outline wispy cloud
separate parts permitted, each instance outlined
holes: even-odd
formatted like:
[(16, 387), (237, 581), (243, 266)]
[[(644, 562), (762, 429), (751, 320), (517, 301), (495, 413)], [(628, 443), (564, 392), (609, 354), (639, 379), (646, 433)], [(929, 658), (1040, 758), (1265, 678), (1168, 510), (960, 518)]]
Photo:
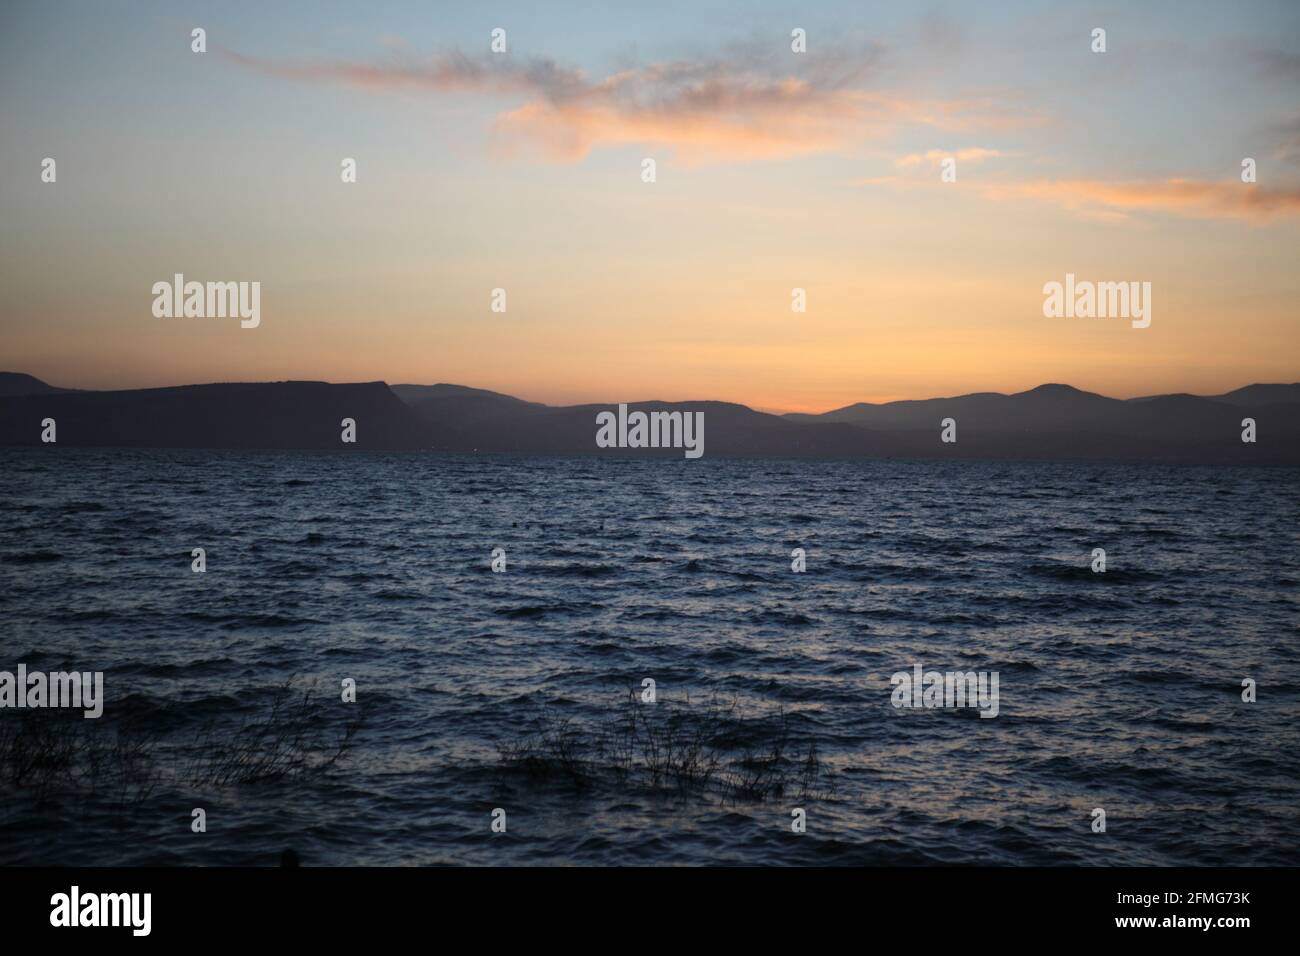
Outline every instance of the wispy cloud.
[(932, 166), (937, 167), (944, 159), (951, 158), (963, 163), (975, 163), (987, 158), (999, 157), (1003, 154), (999, 150), (980, 147), (968, 147), (956, 150), (931, 149), (923, 153), (913, 153), (904, 156), (895, 161), (895, 165), (902, 167), (909, 167), (928, 162)]
[(1064, 208), (1088, 214), (1101, 213), (1125, 217), (1134, 212), (1155, 212), (1202, 219), (1234, 219), (1260, 223), (1300, 214), (1300, 188), (1269, 188), (1240, 182), (1173, 178), (1160, 180), (1110, 182), (1088, 179), (1054, 181), (1040, 180), (1016, 184), (1002, 183), (981, 185), (983, 193), (992, 199), (1023, 198), (1052, 202)]
[(1274, 141), (1270, 153), (1275, 160), (1290, 166), (1300, 166), (1300, 113), (1296, 113), (1287, 119), (1270, 127), (1265, 134)]
[(307, 81), (332, 81), (379, 92), (419, 89), (443, 92), (534, 93), (558, 100), (580, 96), (588, 85), (581, 71), (562, 67), (552, 60), (543, 58), (511, 59), (501, 63), (471, 58), (457, 51), (442, 54), (421, 62), (414, 61), (395, 48), (386, 63), (367, 63), (328, 61), (292, 63), (249, 56), (223, 49), (217, 51), (224, 59), (272, 76)]
[[(1165, 214), (1197, 219), (1246, 221), (1260, 225), (1300, 215), (1300, 188), (1272, 188), (1230, 181), (1173, 178), (1158, 180), (1107, 181), (1094, 179), (1007, 181), (980, 181), (971, 187), (980, 197), (993, 202), (1034, 201), (1052, 204), (1084, 218), (1118, 222), (1128, 220), (1138, 213)], [(907, 175), (886, 175), (855, 180), (854, 185), (906, 190), (956, 188), (951, 184), (941, 184), (937, 179)], [(935, 151), (902, 157), (896, 164), (905, 167), (952, 154)]]
[(686, 161), (786, 158), (841, 149), (858, 140), (880, 138), (905, 126), (922, 125), (948, 130), (1001, 129), (1042, 120), (1017, 102), (992, 95), (948, 100), (926, 100), (879, 87), (875, 82), (880, 48), (867, 49), (820, 55), (815, 61), (741, 56), (698, 62), (666, 62), (628, 68), (597, 78), (551, 60), (507, 55), (472, 58), (454, 50), (418, 62), (397, 52), (381, 63), (333, 62), (289, 63), (222, 51), (227, 60), (268, 75), (304, 81), (341, 83), (379, 93), (406, 90), (519, 97), (524, 102), (497, 113), (493, 126), (509, 145), (535, 148), (556, 161), (575, 161), (601, 147), (634, 143), (675, 148)]

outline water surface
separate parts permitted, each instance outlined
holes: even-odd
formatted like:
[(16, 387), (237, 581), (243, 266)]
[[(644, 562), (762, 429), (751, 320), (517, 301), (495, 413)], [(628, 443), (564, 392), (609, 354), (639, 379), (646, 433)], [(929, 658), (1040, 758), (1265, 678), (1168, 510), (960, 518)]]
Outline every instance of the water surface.
[[(104, 670), (107, 689), (104, 734), (126, 715), (158, 733), (164, 773), (153, 793), (124, 803), (101, 793), (32, 794), (0, 783), (0, 863), (260, 864), (293, 846), (307, 864), (930, 864), (1294, 864), (1300, 839), (1300, 531), (1300, 472), (1296, 470), (1041, 463), (544, 459), (386, 454), (0, 449), (0, 668)], [(795, 743), (815, 742), (834, 791), (796, 804), (789, 794), (757, 802), (658, 789), (635, 779), (577, 787), (561, 779), (535, 779), (503, 764), (500, 749), (534, 730), (542, 712), (599, 727), (648, 676), (667, 702), (730, 700), (759, 727), (783, 714)], [(365, 721), (344, 761), (323, 775), (199, 788), (186, 781), (178, 756), (205, 726), (257, 718), (285, 679), (316, 684), (332, 715), (357, 707)], [(1000, 715), (893, 709), (888, 676), (919, 662), (927, 668), (1000, 672)], [(807, 809), (807, 833), (789, 832), (793, 805)], [(192, 834), (190, 810), (205, 807), (209, 832)], [(494, 807), (508, 810), (507, 834), (489, 832)], [(357, 681), (357, 704), (338, 700), (343, 677)], [(191, 548), (206, 548), (207, 573), (191, 572)], [(1258, 681), (1258, 703), (1241, 701), (1242, 678)], [(1091, 832), (1092, 808), (1106, 808), (1107, 833)], [(794, 547), (807, 550), (807, 573), (790, 571)], [(1106, 574), (1088, 568), (1096, 547), (1107, 550)], [(503, 547), (508, 571), (491, 573), (490, 553)]]

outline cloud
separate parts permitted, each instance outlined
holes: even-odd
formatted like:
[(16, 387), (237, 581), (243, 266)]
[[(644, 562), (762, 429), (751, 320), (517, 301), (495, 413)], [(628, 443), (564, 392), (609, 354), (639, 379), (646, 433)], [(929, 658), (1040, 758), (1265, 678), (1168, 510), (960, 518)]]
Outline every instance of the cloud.
[(1126, 217), (1131, 212), (1155, 212), (1202, 219), (1235, 219), (1259, 223), (1300, 214), (1300, 188), (1268, 189), (1258, 185), (1235, 182), (1174, 178), (1162, 180), (1111, 182), (1096, 180), (1035, 181), (1017, 184), (986, 184), (981, 187), (984, 194), (991, 199), (1022, 198), (1052, 202), (1066, 209), (1083, 213)]
[(1273, 142), (1270, 152), (1271, 156), (1279, 162), (1292, 166), (1300, 166), (1300, 113), (1296, 113), (1287, 119), (1273, 126), (1264, 132)]
[(391, 56), (388, 62), (375, 64), (344, 62), (287, 63), (248, 56), (229, 50), (219, 50), (220, 56), (229, 61), (271, 76), (307, 81), (331, 81), (359, 87), (374, 92), (391, 92), (406, 89), (421, 89), (440, 92), (535, 93), (556, 99), (579, 95), (587, 84), (580, 71), (563, 68), (550, 59), (512, 60), (499, 65), (473, 59), (455, 51), (437, 56), (425, 62), (414, 61), (399, 54)]
[(999, 150), (980, 147), (968, 147), (952, 151), (933, 149), (929, 150), (923, 154), (919, 153), (908, 154), (896, 160), (895, 165), (902, 167), (908, 167), (921, 164), (928, 161), (931, 166), (937, 167), (943, 159), (952, 158), (964, 163), (975, 163), (987, 158), (998, 157), (1003, 155)]
[[(1260, 225), (1300, 214), (1300, 188), (1272, 188), (1230, 181), (1173, 178), (1161, 180), (1106, 181), (1093, 179), (980, 182), (973, 187), (981, 198), (995, 202), (1023, 200), (1050, 203), (1087, 219), (1118, 222), (1131, 220), (1133, 213), (1158, 213), (1198, 219), (1246, 221)], [(855, 180), (852, 185), (881, 187), (899, 190), (959, 188), (927, 177), (889, 175)], [(929, 159), (935, 153), (941, 158), (948, 154), (935, 150), (901, 158), (896, 164), (906, 166)]]
[(822, 53), (816, 58), (737, 55), (698, 62), (662, 62), (628, 68), (597, 78), (549, 59), (485, 55), (477, 60), (454, 50), (418, 62), (395, 51), (385, 63), (336, 62), (286, 63), (221, 50), (222, 57), (243, 67), (285, 79), (346, 84), (377, 93), (426, 90), (432, 93), (516, 97), (523, 101), (496, 114), (492, 129), (512, 148), (530, 147), (557, 161), (578, 161), (597, 148), (629, 144), (672, 147), (688, 162), (787, 158), (842, 149), (858, 140), (883, 137), (906, 125), (925, 125), (943, 129), (1000, 129), (1041, 120), (1015, 102), (994, 96), (928, 101), (871, 86), (882, 50), (871, 46), (860, 50)]

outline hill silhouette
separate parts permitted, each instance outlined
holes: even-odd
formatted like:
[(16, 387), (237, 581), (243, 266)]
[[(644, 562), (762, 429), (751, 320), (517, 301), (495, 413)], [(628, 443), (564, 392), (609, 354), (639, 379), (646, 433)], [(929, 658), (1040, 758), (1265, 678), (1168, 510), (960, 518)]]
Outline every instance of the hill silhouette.
[[(923, 400), (855, 404), (821, 414), (771, 415), (732, 402), (628, 402), (629, 410), (704, 412), (705, 457), (861, 457), (1121, 460), (1204, 463), (1300, 464), (1300, 384), (1253, 384), (1219, 396), (1167, 395), (1118, 400), (1055, 383), (1013, 394), (983, 393)], [(382, 382), (335, 384), (320, 382), (231, 383), (120, 391), (63, 390), (21, 373), (0, 373), (0, 445), (38, 445), (43, 418), (56, 419), (59, 446), (92, 446), (412, 450), (532, 454), (684, 457), (681, 449), (597, 449), (595, 416), (618, 403), (550, 406), (491, 391), (450, 384), (388, 386)], [(349, 446), (339, 440), (344, 417), (357, 421), (357, 443)], [(1257, 443), (1240, 441), (1242, 418), (1257, 420)], [(957, 443), (940, 442), (941, 420), (956, 420)]]
[(0, 397), (16, 396), (38, 394), (50, 394), (71, 391), (52, 386), (30, 375), (24, 373), (0, 372)]
[[(58, 446), (112, 447), (315, 449), (344, 448), (422, 449), (449, 445), (449, 435), (415, 413), (383, 383), (335, 384), (319, 382), (211, 384), (121, 391), (43, 391), (0, 398), (0, 445), (41, 445), (41, 421), (47, 417), (56, 420)], [(357, 444), (341, 443), (342, 419), (351, 417), (357, 424)]]

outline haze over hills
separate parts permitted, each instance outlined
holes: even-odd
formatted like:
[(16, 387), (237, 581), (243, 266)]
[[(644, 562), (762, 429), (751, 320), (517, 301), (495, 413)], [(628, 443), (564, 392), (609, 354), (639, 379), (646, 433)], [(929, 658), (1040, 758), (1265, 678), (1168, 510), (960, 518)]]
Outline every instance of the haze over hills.
[[(877, 404), (859, 403), (821, 414), (770, 415), (732, 402), (628, 402), (629, 410), (704, 412), (704, 457), (874, 457), (1136, 460), (1178, 462), (1300, 464), (1300, 384), (1255, 384), (1219, 396), (1165, 395), (1120, 401), (1055, 383), (1011, 395), (988, 393)], [(63, 390), (21, 373), (0, 373), (0, 445), (39, 445), (43, 419), (55, 418), (59, 446), (101, 446), (397, 450), (682, 457), (682, 449), (597, 449), (596, 414), (617, 408), (617, 403), (554, 407), (486, 390), (456, 385), (333, 384), (321, 382), (232, 383), (102, 392)], [(1257, 420), (1257, 443), (1241, 442), (1242, 418)], [(956, 419), (957, 442), (940, 442), (941, 420)], [(356, 420), (357, 443), (341, 443), (342, 419)]]

